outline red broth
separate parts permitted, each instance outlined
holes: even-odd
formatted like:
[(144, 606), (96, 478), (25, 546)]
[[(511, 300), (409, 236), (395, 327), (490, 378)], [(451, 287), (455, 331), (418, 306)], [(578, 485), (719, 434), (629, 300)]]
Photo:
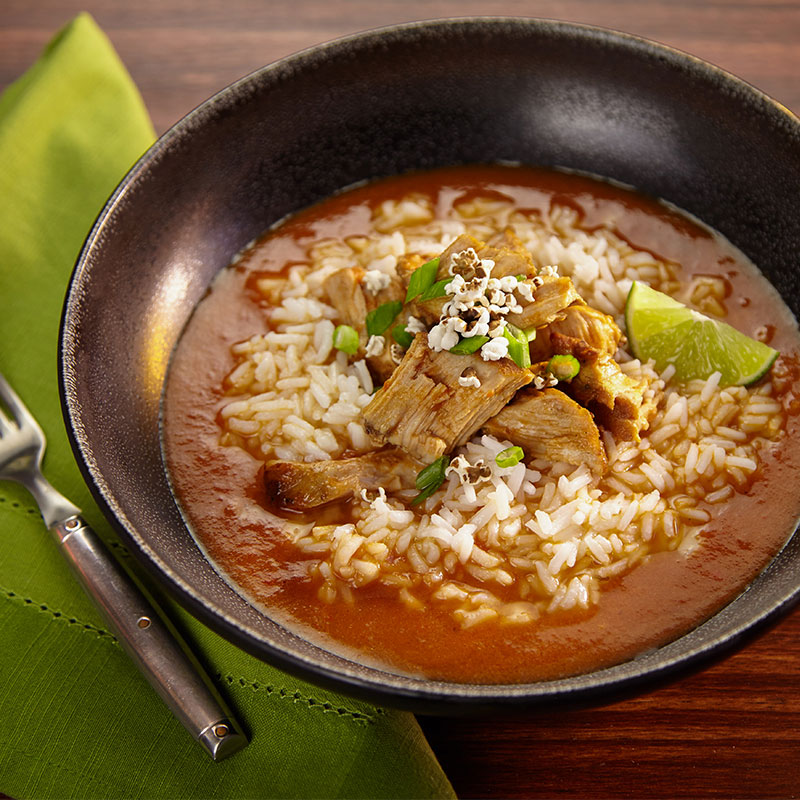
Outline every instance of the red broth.
[[(796, 393), (800, 384), (800, 349), (796, 323), (776, 293), (744, 257), (716, 235), (663, 204), (605, 182), (562, 172), (498, 166), (471, 166), (445, 169), (389, 179), (342, 193), (296, 215), (265, 236), (244, 258), (222, 273), (195, 312), (177, 348), (168, 379), (164, 405), (165, 454), (176, 494), (198, 543), (230, 584), (268, 615), (333, 651), (392, 670), (444, 680), (479, 683), (524, 682), (564, 677), (619, 663), (667, 642), (698, 625), (741, 592), (777, 552), (793, 529), (800, 510), (798, 492), (785, 489), (800, 484), (800, 452)], [(369, 232), (373, 208), (385, 199), (401, 197), (412, 191), (433, 196), (438, 215), (470, 196), (511, 198), (519, 208), (546, 211), (553, 203), (577, 209), (585, 229), (611, 224), (619, 236), (637, 248), (682, 265), (682, 281), (697, 275), (725, 278), (727, 321), (751, 336), (768, 322), (770, 343), (783, 354), (775, 366), (775, 383), (787, 415), (786, 435), (761, 453), (761, 467), (749, 487), (716, 510), (699, 546), (688, 556), (678, 551), (656, 553), (627, 573), (604, 582), (599, 602), (587, 610), (554, 612), (526, 625), (504, 625), (488, 622), (463, 630), (448, 612), (432, 604), (421, 611), (408, 608), (384, 587), (371, 584), (356, 590), (357, 602), (322, 603), (317, 596), (318, 585), (308, 577), (305, 559), (278, 529), (281, 521), (268, 510), (260, 475), (261, 462), (240, 448), (219, 446), (218, 410), (231, 399), (223, 394), (224, 380), (234, 366), (230, 346), (268, 328), (262, 301), (247, 287), (255, 274), (281, 272), (287, 265), (306, 260), (306, 247), (312, 240), (360, 235)]]

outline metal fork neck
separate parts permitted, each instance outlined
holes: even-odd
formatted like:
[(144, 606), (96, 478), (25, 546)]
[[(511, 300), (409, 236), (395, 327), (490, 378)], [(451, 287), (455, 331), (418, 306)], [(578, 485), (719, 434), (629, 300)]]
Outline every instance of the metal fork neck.
[(56, 525), (80, 514), (80, 509), (73, 504), (56, 490), (41, 474), (32, 474), (24, 479), (24, 484), (34, 497), (40, 509), (44, 521), (48, 528), (53, 529)]

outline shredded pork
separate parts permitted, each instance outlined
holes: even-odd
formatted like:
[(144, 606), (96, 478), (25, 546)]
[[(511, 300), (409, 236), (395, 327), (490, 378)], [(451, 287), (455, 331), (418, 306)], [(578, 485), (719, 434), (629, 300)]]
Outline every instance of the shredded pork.
[[(374, 310), (384, 303), (400, 298), (404, 291), (400, 279), (395, 275), (380, 272), (377, 277), (359, 268), (345, 268), (334, 273), (326, 279), (324, 287), (330, 302), (336, 310), (341, 323), (349, 325), (359, 333), (359, 346), (358, 357), (366, 357), (369, 368), (380, 381), (385, 380), (394, 370), (396, 363), (392, 357), (390, 342), (380, 342), (372, 341), (368, 334), (365, 321), (368, 313)], [(405, 320), (407, 313), (398, 317), (397, 324)]]
[(263, 479), (268, 498), (274, 506), (288, 510), (299, 511), (311, 510), (333, 502), (345, 500), (365, 490), (374, 491), (382, 488), (388, 491), (414, 488), (416, 475), (421, 466), (406, 453), (395, 448), (386, 448), (356, 457), (307, 463), (275, 460), (266, 463), (263, 472)]
[[(544, 458), (576, 465), (585, 464), (597, 474), (608, 466), (600, 429), (607, 429), (616, 439), (637, 441), (655, 408), (644, 397), (644, 384), (626, 376), (613, 357), (623, 335), (613, 318), (585, 304), (569, 277), (558, 276), (556, 267), (538, 267), (512, 229), (507, 229), (487, 243), (466, 234), (457, 237), (440, 255), (435, 277), (445, 293), (427, 300), (418, 296), (405, 303), (410, 280), (426, 259), (414, 253), (399, 257), (394, 271), (387, 273), (345, 268), (328, 277), (324, 287), (341, 323), (351, 325), (359, 334), (359, 350), (354, 358), (364, 358), (380, 388), (363, 411), (364, 427), (379, 448), (380, 457), (338, 460), (317, 466), (273, 462), (265, 472), (273, 492), (291, 507), (313, 507), (367, 487), (398, 485), (398, 469), (404, 474), (400, 484), (408, 487), (408, 463), (429, 464), (444, 455), (452, 455), (480, 429), (522, 448), (526, 459)], [(390, 328), (381, 336), (368, 337), (365, 320), (368, 313), (389, 301), (401, 301), (403, 308), (391, 326), (400, 325), (413, 340), (407, 350), (392, 339)], [(580, 368), (574, 379), (560, 382), (546, 372), (547, 361), (555, 355), (575, 356)], [(526, 331), (532, 367), (512, 361), (506, 331)], [(481, 346), (468, 353), (449, 350), (482, 335)]]
[[(420, 333), (415, 338), (397, 369), (364, 409), (364, 418), (367, 431), (379, 441), (389, 443), (401, 448), (419, 460), (429, 463), (464, 443), (489, 419), (499, 412), (520, 388), (532, 381), (533, 375), (507, 358), (487, 362), (479, 354), (457, 355), (444, 350), (435, 352), (428, 346), (426, 334)], [(471, 382), (466, 386), (458, 380), (463, 377), (476, 377), (479, 386)]]
[(512, 441), (523, 449), (528, 458), (540, 458), (575, 465), (586, 464), (594, 473), (603, 474), (607, 465), (606, 454), (596, 425), (590, 412), (559, 390), (550, 387), (540, 390), (527, 388), (518, 392), (515, 399), (484, 425), (484, 431), (501, 440)]

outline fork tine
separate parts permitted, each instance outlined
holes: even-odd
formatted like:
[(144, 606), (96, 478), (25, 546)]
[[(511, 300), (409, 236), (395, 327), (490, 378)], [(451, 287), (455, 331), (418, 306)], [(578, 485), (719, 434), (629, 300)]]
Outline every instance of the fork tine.
[[(0, 402), (0, 438), (14, 430), (14, 425), (11, 418), (8, 417), (8, 412), (12, 410), (6, 406), (10, 405), (3, 399)], [(1, 373), (0, 375), (0, 398), (4, 398), (6, 388), (10, 388)]]
[[(40, 426), (19, 397), (12, 388), (0, 372), (0, 398), (11, 413), (18, 427), (30, 427), (41, 432)], [(0, 406), (0, 430), (11, 430), (11, 425), (2, 412), (2, 408)]]
[(0, 405), (0, 440), (6, 435), (14, 430), (14, 427), (10, 420), (7, 417), (2, 405)]

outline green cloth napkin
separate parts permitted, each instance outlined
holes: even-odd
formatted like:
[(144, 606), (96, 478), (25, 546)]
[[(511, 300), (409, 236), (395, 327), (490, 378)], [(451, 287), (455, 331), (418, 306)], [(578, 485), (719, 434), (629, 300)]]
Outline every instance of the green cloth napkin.
[[(324, 691), (272, 668), (230, 645), (172, 604), (169, 609), (252, 736), (250, 746), (226, 761), (214, 764), (170, 713), (135, 669), (73, 577), (25, 490), (0, 482), (0, 790), (14, 798), (65, 798), (453, 797), (453, 792), (413, 717)], [(80, 15), (55, 37), (38, 62), (0, 97), (0, 369), (38, 418), (49, 440), (44, 470), (54, 484), (83, 509), (88, 520), (123, 560), (130, 560), (92, 501), (72, 457), (63, 426), (57, 390), (56, 346), (61, 307), (71, 268), (96, 214), (124, 173), (153, 140), (153, 131), (140, 97), (107, 39), (87, 14)]]

